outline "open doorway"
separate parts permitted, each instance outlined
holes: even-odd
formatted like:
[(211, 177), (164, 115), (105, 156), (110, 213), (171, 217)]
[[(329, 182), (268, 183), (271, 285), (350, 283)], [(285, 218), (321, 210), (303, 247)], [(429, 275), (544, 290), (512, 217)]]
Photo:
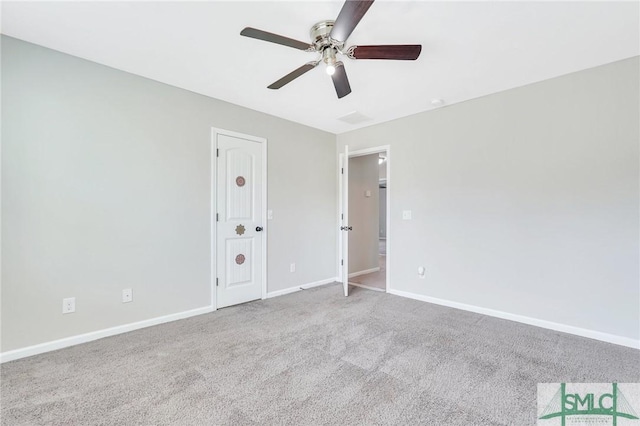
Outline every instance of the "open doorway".
[(349, 222), (354, 224), (353, 229), (349, 234), (349, 269), (348, 280), (350, 285), (377, 291), (387, 291), (387, 182), (387, 151), (363, 155), (350, 155), (348, 172)]

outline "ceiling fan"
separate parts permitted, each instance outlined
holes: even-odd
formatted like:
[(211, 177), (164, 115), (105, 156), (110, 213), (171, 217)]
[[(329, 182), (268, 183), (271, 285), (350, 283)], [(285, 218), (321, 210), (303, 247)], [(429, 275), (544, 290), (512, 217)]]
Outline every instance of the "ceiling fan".
[(341, 98), (349, 94), (351, 90), (343, 62), (338, 59), (338, 55), (344, 55), (352, 59), (416, 60), (421, 52), (421, 45), (375, 45), (361, 46), (355, 45), (343, 50), (347, 39), (371, 6), (374, 0), (347, 0), (343, 6), (336, 20), (327, 20), (319, 22), (312, 26), (310, 33), (312, 42), (308, 43), (249, 27), (243, 29), (240, 35), (287, 46), (309, 52), (317, 52), (321, 55), (319, 59), (305, 64), (268, 86), (269, 89), (279, 89), (314, 68), (321, 62), (326, 63), (326, 72), (331, 76), (338, 98)]

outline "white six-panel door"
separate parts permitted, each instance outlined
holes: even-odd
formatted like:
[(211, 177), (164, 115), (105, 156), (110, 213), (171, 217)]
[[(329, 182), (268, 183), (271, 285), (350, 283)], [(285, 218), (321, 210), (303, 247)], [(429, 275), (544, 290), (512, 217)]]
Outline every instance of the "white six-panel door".
[(215, 132), (217, 155), (216, 212), (216, 290), (217, 308), (224, 307), (263, 298), (263, 267), (266, 255), (263, 250), (264, 226), (263, 220), (265, 207), (263, 173), (263, 140), (255, 138)]

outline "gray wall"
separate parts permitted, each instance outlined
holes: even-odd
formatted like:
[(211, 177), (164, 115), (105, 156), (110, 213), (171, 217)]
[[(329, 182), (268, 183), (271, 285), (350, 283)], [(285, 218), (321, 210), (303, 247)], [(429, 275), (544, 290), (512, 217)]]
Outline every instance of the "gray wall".
[[(274, 219), (268, 222), (268, 292), (336, 276), (335, 256), (336, 202), (335, 192), (336, 178), (335, 136), (327, 133), (6, 37), (2, 37), (2, 352), (52, 340), (210, 305), (210, 135), (212, 126), (268, 138), (268, 208), (274, 210)], [(76, 296), (76, 314), (61, 315), (62, 297)], [(121, 289), (132, 287), (135, 301), (121, 304)], [(288, 272), (291, 262), (297, 263), (296, 273)]]
[[(349, 224), (354, 228), (349, 233), (349, 273), (355, 273), (379, 267), (378, 251), (379, 213), (379, 193), (378, 188), (379, 177), (378, 154), (373, 154), (350, 158), (349, 163)], [(370, 191), (370, 197), (365, 196), (365, 191)]]
[[(388, 144), (392, 146), (391, 243), (391, 285), (394, 289), (565, 324), (635, 339), (640, 338), (638, 221), (639, 215), (639, 62), (638, 57), (339, 135), (338, 152), (348, 143), (350, 151)], [(418, 279), (417, 268), (422, 265), (428, 269), (426, 279)], [(402, 210), (412, 210), (413, 221), (402, 220)]]

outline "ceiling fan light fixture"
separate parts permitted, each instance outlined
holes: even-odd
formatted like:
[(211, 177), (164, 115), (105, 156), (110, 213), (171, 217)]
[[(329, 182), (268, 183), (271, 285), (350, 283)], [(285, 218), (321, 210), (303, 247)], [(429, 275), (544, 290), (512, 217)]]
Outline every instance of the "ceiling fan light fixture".
[(326, 65), (326, 73), (331, 76), (334, 75), (336, 68), (336, 52), (334, 48), (325, 48), (322, 53), (323, 57), (323, 61)]

